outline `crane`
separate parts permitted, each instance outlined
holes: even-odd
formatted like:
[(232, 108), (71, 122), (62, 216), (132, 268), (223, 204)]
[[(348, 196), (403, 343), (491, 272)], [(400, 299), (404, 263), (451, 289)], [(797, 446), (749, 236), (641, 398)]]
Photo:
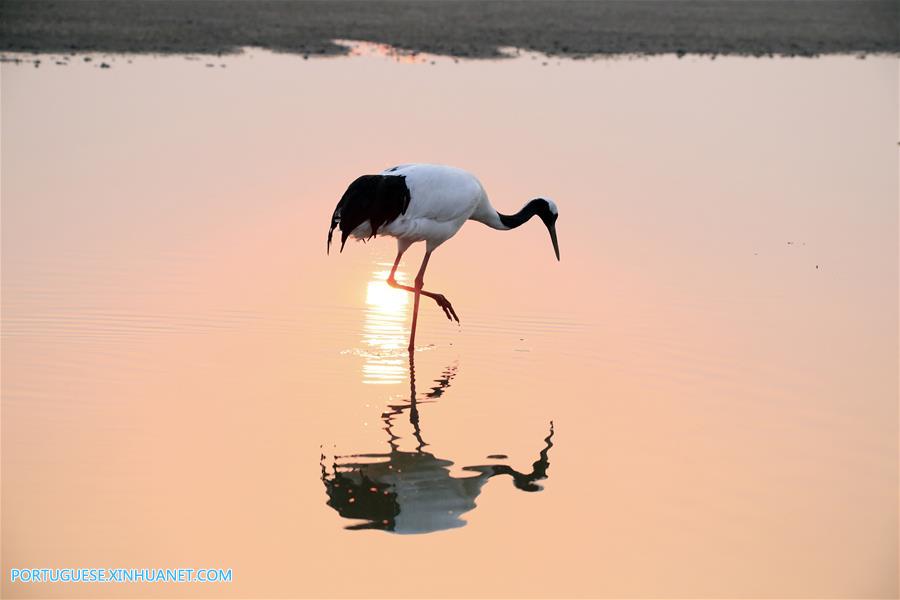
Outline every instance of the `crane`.
[[(327, 252), (329, 252), (335, 227), (341, 230), (341, 252), (348, 238), (367, 240), (379, 234), (397, 238), (398, 251), (386, 283), (414, 294), (414, 304), (409, 347), (411, 353), (414, 349), (420, 295), (434, 300), (450, 320), (460, 323), (456, 311), (444, 295), (424, 289), (424, 274), (433, 251), (456, 234), (468, 220), (478, 221), (496, 230), (504, 231), (517, 228), (535, 216), (539, 217), (548, 230), (557, 260), (559, 255), (556, 227), (558, 210), (554, 201), (538, 197), (526, 203), (517, 213), (510, 215), (500, 213), (492, 206), (480, 181), (469, 172), (452, 166), (417, 163), (391, 167), (376, 175), (362, 175), (351, 183), (333, 211), (327, 241)], [(426, 252), (412, 288), (396, 281), (395, 274), (401, 258), (411, 245), (422, 241), (426, 242)]]

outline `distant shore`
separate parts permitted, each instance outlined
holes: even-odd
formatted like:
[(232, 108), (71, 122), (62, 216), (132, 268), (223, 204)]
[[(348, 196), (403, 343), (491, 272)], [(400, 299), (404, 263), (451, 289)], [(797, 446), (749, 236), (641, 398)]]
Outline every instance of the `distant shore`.
[(793, 0), (749, 1), (720, 0), (504, 1), (477, 2), (464, 0), (398, 1), (171, 0), (1, 0), (0, 5), (0, 51), (44, 53), (90, 52), (224, 54), (249, 46), (308, 55), (327, 55), (347, 52), (333, 39), (348, 39), (388, 44), (407, 51), (477, 58), (501, 57), (499, 48), (514, 47), (555, 56), (580, 57), (625, 54), (785, 55), (798, 56), (838, 53), (900, 53), (900, 3), (895, 0)]

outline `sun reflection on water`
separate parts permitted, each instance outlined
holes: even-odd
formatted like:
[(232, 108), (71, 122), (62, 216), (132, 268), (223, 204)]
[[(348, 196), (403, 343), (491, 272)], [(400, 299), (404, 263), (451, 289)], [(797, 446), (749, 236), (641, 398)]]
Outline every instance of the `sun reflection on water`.
[[(366, 345), (365, 360), (363, 367), (363, 382), (367, 384), (395, 384), (404, 382), (407, 375), (407, 364), (406, 347), (408, 342), (407, 315), (409, 296), (408, 292), (390, 287), (386, 282), (390, 270), (377, 270), (372, 273), (372, 278), (367, 284), (365, 321), (363, 331), (363, 339)], [(406, 275), (398, 271), (395, 276), (399, 282), (405, 283)]]

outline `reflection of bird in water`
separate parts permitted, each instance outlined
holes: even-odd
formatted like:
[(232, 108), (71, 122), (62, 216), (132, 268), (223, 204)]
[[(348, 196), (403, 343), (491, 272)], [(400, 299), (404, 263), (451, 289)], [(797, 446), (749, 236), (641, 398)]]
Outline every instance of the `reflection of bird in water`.
[[(414, 304), (409, 346), (413, 352), (420, 295), (433, 298), (450, 321), (459, 319), (451, 304), (443, 295), (423, 289), (424, 274), (431, 254), (439, 246), (455, 235), (468, 220), (478, 221), (494, 229), (507, 230), (517, 228), (535, 216), (539, 217), (548, 229), (555, 254), (559, 258), (556, 228), (558, 209), (551, 200), (539, 198), (529, 201), (517, 214), (505, 215), (493, 208), (482, 185), (475, 176), (463, 170), (442, 165), (408, 164), (390, 168), (377, 175), (363, 175), (351, 183), (334, 210), (328, 235), (329, 249), (334, 229), (339, 226), (341, 233), (341, 251), (350, 236), (364, 240), (379, 234), (395, 237), (398, 242), (398, 253), (387, 280), (388, 285), (414, 293)], [(412, 244), (421, 241), (426, 241), (426, 250), (413, 287), (401, 285), (395, 280), (395, 272), (404, 253)]]
[[(330, 475), (322, 459), (322, 479), (328, 495), (327, 504), (345, 518), (365, 521), (346, 528), (351, 529), (378, 529), (399, 533), (425, 533), (465, 526), (460, 516), (476, 507), (475, 501), (487, 481), (496, 475), (510, 475), (516, 488), (530, 492), (541, 490), (538, 480), (546, 479), (553, 434), (552, 422), (542, 450), (530, 473), (520, 473), (506, 464), (470, 466), (463, 469), (477, 474), (466, 477), (453, 477), (449, 471), (454, 462), (439, 458), (423, 449), (428, 445), (422, 438), (416, 394), (414, 362), (410, 359), (410, 403), (390, 406), (382, 416), (390, 448), (388, 453), (359, 454), (335, 458)], [(407, 410), (417, 444), (415, 451), (401, 451), (397, 442), (400, 438), (393, 433), (394, 419)], [(442, 395), (455, 375), (455, 368), (448, 368), (425, 396), (430, 402)]]

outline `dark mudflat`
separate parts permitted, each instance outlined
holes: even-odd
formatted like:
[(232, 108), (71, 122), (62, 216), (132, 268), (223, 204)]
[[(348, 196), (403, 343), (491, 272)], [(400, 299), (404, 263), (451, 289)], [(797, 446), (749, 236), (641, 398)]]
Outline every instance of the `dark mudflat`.
[(0, 5), (0, 50), (52, 53), (93, 51), (123, 53), (229, 53), (247, 45), (303, 54), (334, 54), (346, 51), (330, 40), (349, 39), (385, 43), (407, 50), (468, 57), (498, 57), (498, 47), (510, 46), (561, 56), (678, 53), (761, 55), (813, 55), (827, 53), (895, 53), (900, 51), (898, 36), (899, 1), (893, 0), (812, 0), (732, 1), (684, 0), (583, 2), (579, 1), (480, 2), (460, 1), (339, 1), (206, 0), (1, 0)]

